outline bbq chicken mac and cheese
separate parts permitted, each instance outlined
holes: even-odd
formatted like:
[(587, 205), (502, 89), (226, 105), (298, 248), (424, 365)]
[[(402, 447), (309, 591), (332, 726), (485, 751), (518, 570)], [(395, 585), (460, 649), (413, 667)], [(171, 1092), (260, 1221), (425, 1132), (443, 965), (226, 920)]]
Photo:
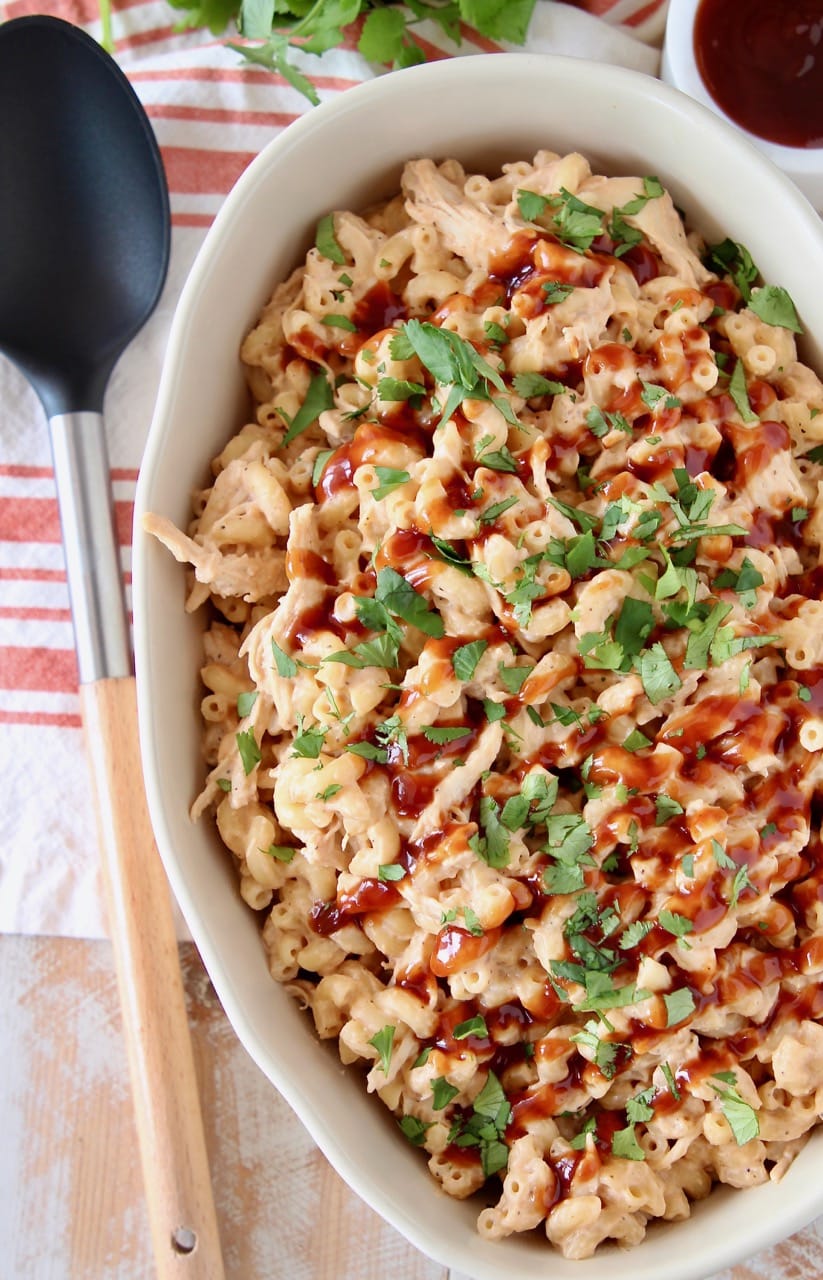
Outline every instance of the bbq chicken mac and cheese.
[(211, 811), (238, 869), (240, 892), (260, 912), (271, 971), (312, 1014), (319, 1037), (336, 1038), (342, 1062), (356, 1064), (449, 1195), (480, 1195), (478, 1230), (489, 1239), (538, 1228), (569, 1258), (586, 1258), (605, 1240), (636, 1244), (652, 1219), (680, 1220), (717, 1182), (744, 1188), (783, 1175), (823, 1112), (823, 865), (817, 790), (823, 767), (823, 384), (797, 356), (798, 316), (784, 287), (762, 281), (744, 245), (699, 241), (656, 177), (596, 177), (584, 157), (543, 152), (490, 178), (422, 158), (406, 165), (400, 195), (363, 216), (337, 211), (321, 219), (307, 259), (277, 289), (241, 348), (255, 410), (217, 458), (187, 534), (154, 515), (145, 524), (192, 572), (188, 608), (207, 605), (202, 708), (208, 775), (193, 816)]

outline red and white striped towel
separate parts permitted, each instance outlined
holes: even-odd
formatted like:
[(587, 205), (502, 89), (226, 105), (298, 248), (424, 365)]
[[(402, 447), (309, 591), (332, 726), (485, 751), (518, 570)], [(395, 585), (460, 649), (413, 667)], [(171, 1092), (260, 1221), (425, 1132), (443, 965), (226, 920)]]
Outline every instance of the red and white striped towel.
[[(94, 817), (82, 747), (75, 655), (46, 422), (38, 399), (18, 371), (0, 356), (0, 775), (4, 784), (0, 846), (0, 931), (93, 937), (106, 933), (97, 877)], [(251, 66), (207, 31), (176, 31), (177, 13), (162, 0), (118, 0), (113, 22), (115, 54), (146, 107), (161, 146), (171, 194), (173, 237), (169, 278), (158, 311), (119, 362), (109, 383), (105, 411), (125, 577), (129, 582), (132, 506), (138, 468), (151, 416), (171, 313), (201, 240), (229, 190), (251, 159), (281, 130), (310, 107), (305, 99), (278, 76)], [(656, 73), (666, 0), (580, 0), (574, 5), (539, 0), (529, 34), (528, 49), (584, 56)], [(352, 43), (319, 59), (306, 55), (300, 65), (325, 100), (376, 74)], [(101, 34), (96, 0), (14, 0), (0, 8), (4, 19), (45, 11)], [(415, 29), (429, 57), (492, 53), (501, 47), (466, 32), (460, 48), (450, 45), (433, 23)]]

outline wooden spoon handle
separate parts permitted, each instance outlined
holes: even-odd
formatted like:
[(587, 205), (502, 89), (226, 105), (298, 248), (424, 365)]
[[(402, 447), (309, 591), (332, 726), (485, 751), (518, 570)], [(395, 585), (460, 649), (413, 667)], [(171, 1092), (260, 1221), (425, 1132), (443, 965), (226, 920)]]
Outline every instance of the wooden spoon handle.
[(224, 1272), (169, 890), (155, 844), (146, 805), (138, 743), (135, 683), (131, 676), (97, 680), (79, 687), (97, 810), (103, 870), (154, 1251), (160, 1280), (223, 1280)]

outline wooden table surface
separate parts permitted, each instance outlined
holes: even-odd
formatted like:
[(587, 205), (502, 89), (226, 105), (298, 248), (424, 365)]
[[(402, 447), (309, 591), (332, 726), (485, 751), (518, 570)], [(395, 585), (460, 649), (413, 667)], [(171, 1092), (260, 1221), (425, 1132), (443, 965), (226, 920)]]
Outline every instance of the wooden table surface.
[[(108, 942), (3, 935), (0, 944), (0, 1280), (151, 1280), (153, 1269), (111, 952)], [(228, 1280), (469, 1280), (426, 1259), (349, 1192), (234, 1037), (193, 944), (182, 945), (181, 956)], [(722, 1280), (817, 1280), (823, 1276), (823, 1218), (818, 1224), (741, 1266), (722, 1273)]]

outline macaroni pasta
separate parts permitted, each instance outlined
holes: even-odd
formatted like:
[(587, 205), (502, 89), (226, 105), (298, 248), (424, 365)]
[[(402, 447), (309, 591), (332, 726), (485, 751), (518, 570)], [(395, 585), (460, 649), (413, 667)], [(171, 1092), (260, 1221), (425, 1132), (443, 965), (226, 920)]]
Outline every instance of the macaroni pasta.
[(760, 282), (746, 249), (730, 240), (709, 247), (687, 228), (657, 178), (595, 176), (583, 156), (543, 152), (492, 177), (465, 173), (457, 162), (410, 161), (398, 197), (362, 216), (340, 211), (320, 220), (314, 249), (275, 293), (241, 347), (255, 412), (219, 455), (186, 534), (156, 515), (145, 526), (192, 569), (189, 609), (207, 604), (202, 709), (208, 777), (192, 814), (213, 811), (248, 904), (265, 913), (263, 937), (271, 968), (391, 1111), (447, 1194), (482, 1197), (477, 1229), (490, 1239), (539, 1228), (567, 1257), (586, 1258), (605, 1240), (637, 1244), (651, 1219), (681, 1219), (718, 1181), (742, 1188), (783, 1175), (823, 1110), (823, 866), (817, 784), (823, 775), (823, 385), (797, 357), (798, 319), (785, 289)]

